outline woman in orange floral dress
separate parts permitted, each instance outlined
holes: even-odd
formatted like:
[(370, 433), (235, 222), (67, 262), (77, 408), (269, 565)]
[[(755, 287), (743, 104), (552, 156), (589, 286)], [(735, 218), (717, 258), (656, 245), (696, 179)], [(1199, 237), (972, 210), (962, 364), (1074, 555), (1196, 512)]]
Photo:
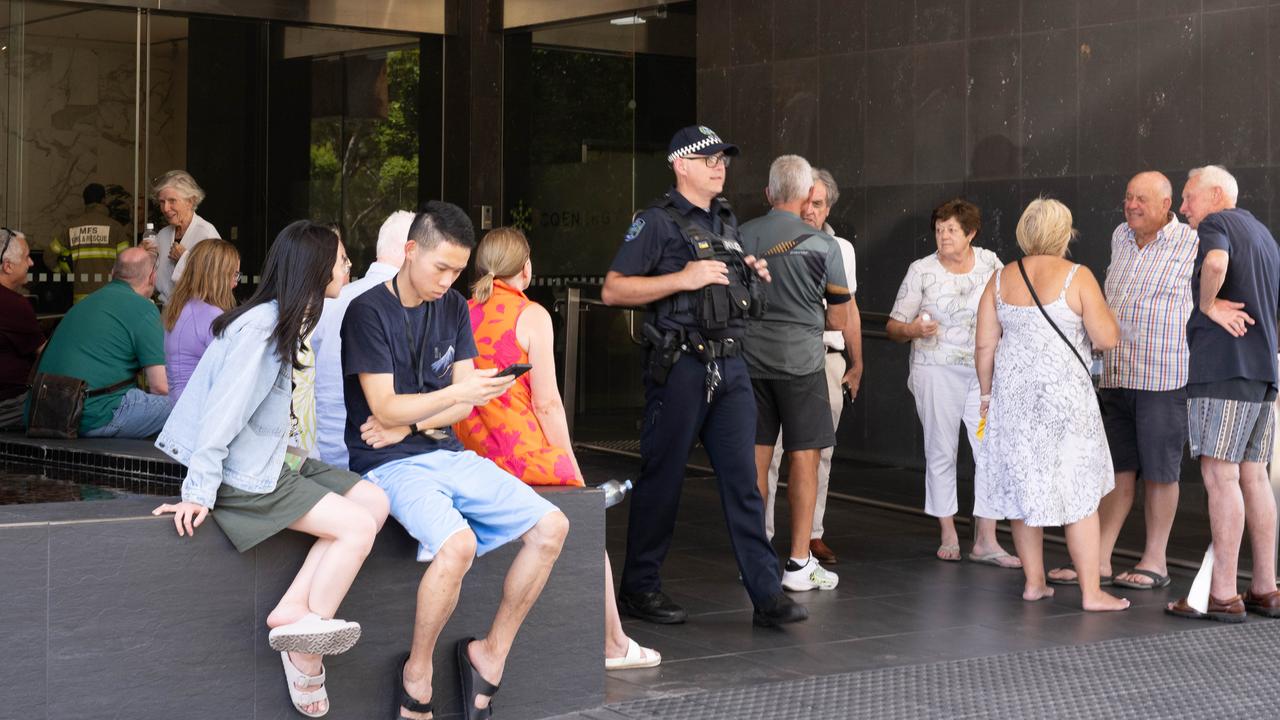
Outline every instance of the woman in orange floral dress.
[[(454, 427), (457, 436), (467, 448), (490, 460), (530, 485), (585, 485), (572, 447), (564, 408), (556, 381), (553, 326), (547, 310), (524, 295), (532, 276), (529, 245), (523, 233), (513, 228), (496, 228), (484, 237), (476, 250), (477, 279), (469, 307), (478, 355), (474, 360), (476, 368), (504, 368), (514, 363), (530, 363), (533, 369), (518, 380), (507, 393), (476, 409)], [(661, 662), (660, 654), (633, 641), (623, 631), (616, 605), (610, 563), (605, 555), (605, 645), (606, 669), (613, 670), (653, 667)]]

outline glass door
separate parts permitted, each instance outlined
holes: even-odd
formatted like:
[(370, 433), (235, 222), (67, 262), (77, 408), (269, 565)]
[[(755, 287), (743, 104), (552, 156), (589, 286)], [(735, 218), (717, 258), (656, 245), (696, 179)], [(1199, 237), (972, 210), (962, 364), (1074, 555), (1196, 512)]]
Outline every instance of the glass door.
[(57, 312), (70, 304), (71, 288), (65, 264), (48, 248), (66, 222), (84, 212), (85, 187), (98, 183), (106, 188), (105, 204), (113, 218), (131, 226), (141, 170), (138, 159), (140, 103), (139, 83), (141, 60), (139, 41), (143, 14), (137, 10), (91, 9), (70, 5), (15, 0), (2, 4), (8, 20), (2, 42), (5, 107), (0, 119), (6, 136), (0, 200), (6, 226), (26, 233), (36, 261), (28, 291), (35, 296), (40, 312)]

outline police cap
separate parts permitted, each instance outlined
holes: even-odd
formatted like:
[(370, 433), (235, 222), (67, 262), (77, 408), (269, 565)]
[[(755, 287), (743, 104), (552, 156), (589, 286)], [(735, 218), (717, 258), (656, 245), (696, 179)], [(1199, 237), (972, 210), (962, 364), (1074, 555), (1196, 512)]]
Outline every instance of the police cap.
[(738, 156), (739, 148), (735, 145), (724, 142), (713, 130), (705, 126), (688, 126), (676, 132), (670, 141), (667, 159), (668, 163), (672, 163), (675, 159), (691, 155), (712, 155), (722, 151), (726, 156)]

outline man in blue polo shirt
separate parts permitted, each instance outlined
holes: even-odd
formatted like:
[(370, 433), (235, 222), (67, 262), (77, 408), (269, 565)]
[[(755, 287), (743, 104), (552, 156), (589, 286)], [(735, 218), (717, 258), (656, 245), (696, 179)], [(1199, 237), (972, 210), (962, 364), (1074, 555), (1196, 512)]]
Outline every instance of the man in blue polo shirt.
[[(1213, 567), (1208, 610), (1201, 612), (1182, 599), (1167, 606), (1168, 613), (1183, 617), (1241, 623), (1249, 610), (1268, 617), (1280, 617), (1280, 593), (1276, 586), (1276, 507), (1265, 465), (1271, 459), (1277, 376), (1277, 309), (1280, 304), (1280, 250), (1270, 232), (1250, 212), (1236, 207), (1238, 183), (1223, 167), (1209, 166), (1192, 170), (1183, 191), (1182, 212), (1200, 237), (1191, 291), (1197, 305), (1188, 322), (1189, 374), (1187, 389), (1191, 457), (1199, 457), (1208, 500), (1213, 547)], [(1244, 527), (1249, 528), (1253, 565), (1252, 580), (1247, 594), (1237, 595), (1237, 563)]]
[(518, 538), (523, 543), (504, 581), (504, 593), (488, 634), (478, 639), (467, 637), (458, 642), (456, 653), (468, 717), (483, 716), (501, 680), (516, 633), (541, 592), (568, 533), (568, 520), (556, 507), (490, 461), (463, 449), (451, 428), (477, 407), (508, 391), (515, 378), (495, 376), (496, 370), (477, 370), (471, 360), (477, 355), (466, 300), (450, 287), (466, 268), (475, 240), (471, 221), (457, 205), (432, 201), (416, 216), (409, 228), (403, 265), (391, 279), (354, 298), (346, 312), (341, 331), (349, 467), (387, 492), (392, 514), (420, 544), (419, 559), (430, 562), (420, 586), (411, 652), (400, 671), (399, 696), (402, 718), (430, 717), (434, 647), (457, 602), (462, 580), (475, 558)]

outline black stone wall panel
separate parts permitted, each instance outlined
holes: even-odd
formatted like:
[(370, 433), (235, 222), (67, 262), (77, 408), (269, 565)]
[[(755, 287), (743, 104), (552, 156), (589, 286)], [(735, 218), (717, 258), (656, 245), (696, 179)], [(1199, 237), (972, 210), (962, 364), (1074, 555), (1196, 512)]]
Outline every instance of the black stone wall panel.
[(821, 50), (818, 38), (819, 8), (820, 0), (774, 0), (773, 60), (784, 60), (818, 56)]
[(0, 527), (0, 546), (5, 549), (0, 555), (0, 607), (5, 609), (0, 615), (0, 693), (0, 718), (7, 720), (23, 720), (46, 717), (48, 692), (46, 662), (48, 655), (49, 621), (47, 588), (49, 569), (49, 529), (47, 525), (23, 527)]
[(1079, 30), (1079, 171), (1086, 174), (1129, 171), (1136, 166), (1138, 151), (1138, 50), (1133, 38), (1142, 31), (1140, 23), (1121, 23), (1110, 25), (1084, 27)]
[(1076, 135), (1078, 127), (1077, 82), (1077, 59), (1079, 52), (1076, 32), (1071, 30), (1032, 35), (1024, 35), (1022, 43), (1023, 72), (1022, 85), (1022, 168), (1024, 177), (1071, 176), (1078, 168)]
[(1031, 33), (1072, 28), (1077, 27), (1078, 0), (1022, 0), (1022, 13), (1021, 28), (1023, 33)]
[(777, 62), (773, 66), (773, 111), (775, 130), (772, 157), (787, 154), (797, 154), (816, 162), (818, 147), (819, 117), (819, 62), (817, 58)]
[(1021, 19), (1021, 0), (971, 0), (968, 4), (968, 38), (1015, 35), (1020, 31)]
[(1197, 14), (1171, 17), (1146, 19), (1143, 24), (1144, 30), (1137, 38), (1140, 66), (1139, 89), (1140, 113), (1138, 121), (1139, 147), (1139, 164), (1144, 167), (1188, 168), (1204, 164), (1201, 139), (1202, 118), (1201, 19)]
[(914, 2), (887, 2), (871, 0), (866, 6), (867, 49), (872, 50), (899, 47), (909, 44), (912, 40), (914, 21)]
[(1268, 52), (1267, 11), (1264, 7), (1204, 15), (1204, 46), (1217, 49), (1203, 54), (1204, 90), (1203, 102), (1204, 134), (1203, 152), (1207, 161), (1230, 167), (1264, 165), (1268, 158), (1268, 67), (1270, 63)]
[(956, 42), (915, 47), (913, 86), (913, 106), (914, 129), (913, 133), (914, 179), (918, 182), (959, 181), (964, 178), (967, 164), (965, 141), (965, 42)]
[(818, 120), (817, 155), (809, 160), (831, 171), (842, 189), (861, 185), (863, 181), (865, 119), (867, 88), (865, 54), (860, 53), (823, 56), (819, 62), (818, 85)]
[(733, 135), (730, 141), (738, 145), (742, 155), (735, 159), (730, 182), (738, 189), (745, 187), (762, 188), (766, 185), (776, 129), (773, 113), (773, 66), (765, 64), (735, 67), (730, 72), (732, 120)]
[(820, 0), (818, 15), (819, 21), (818, 31), (820, 51), (824, 55), (863, 51), (867, 50), (867, 0)]
[(732, 38), (732, 50), (731, 55), (733, 64), (741, 65), (765, 62), (772, 59), (773, 45), (773, 3), (759, 0), (733, 0), (731, 15), (727, 18)]
[(913, 37), (913, 43), (932, 43), (952, 41), (961, 39), (965, 36), (966, 26), (966, 0), (916, 0)]
[(913, 117), (913, 53), (910, 48), (867, 53), (867, 97), (864, 180), (869, 185), (887, 185), (909, 183), (913, 180), (914, 160)]

